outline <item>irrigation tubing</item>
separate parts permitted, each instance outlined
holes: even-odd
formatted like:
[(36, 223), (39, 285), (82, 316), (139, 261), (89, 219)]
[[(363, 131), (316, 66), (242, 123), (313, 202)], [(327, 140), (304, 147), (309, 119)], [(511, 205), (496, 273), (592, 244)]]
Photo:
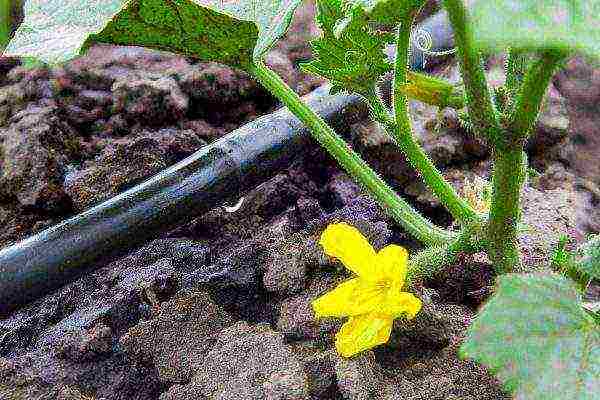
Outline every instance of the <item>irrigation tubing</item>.
[[(163, 233), (228, 201), (234, 200), (284, 169), (311, 144), (310, 132), (285, 108), (243, 126), (137, 186), (90, 209), (9, 247), (0, 250), (0, 318), (4, 318), (14, 311), (54, 291), (85, 274), (118, 258)], [(328, 86), (322, 86), (302, 99), (337, 130), (347, 129), (350, 123), (367, 117), (367, 106), (355, 95), (328, 95)], [(430, 33), (433, 39), (433, 50), (446, 50), (452, 46), (452, 36), (444, 13), (438, 13), (417, 26)], [(423, 69), (423, 52), (413, 45), (410, 62), (413, 69)]]

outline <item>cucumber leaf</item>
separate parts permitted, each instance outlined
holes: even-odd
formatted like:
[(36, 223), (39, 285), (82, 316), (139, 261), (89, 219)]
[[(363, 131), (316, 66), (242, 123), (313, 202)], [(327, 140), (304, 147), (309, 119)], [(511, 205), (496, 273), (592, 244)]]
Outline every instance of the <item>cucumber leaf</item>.
[(372, 94), (380, 78), (394, 68), (385, 52), (386, 44), (395, 42), (395, 34), (375, 29), (377, 24), (397, 25), (408, 13), (417, 13), (424, 4), (425, 0), (317, 0), (317, 22), (323, 32), (321, 37), (311, 42), (315, 58), (310, 62), (302, 64), (301, 68), (305, 71), (328, 79), (332, 85), (331, 93), (344, 91), (357, 93), (366, 96)]
[(381, 76), (392, 70), (392, 66), (388, 61), (384, 49), (387, 43), (393, 41), (393, 35), (377, 32), (370, 29), (368, 12), (364, 9), (361, 1), (349, 2), (341, 0), (317, 0), (317, 15), (316, 20), (323, 32), (321, 37), (311, 42), (315, 57), (311, 62), (302, 64), (301, 68), (305, 71), (328, 79), (332, 85), (331, 93), (345, 91), (366, 94), (374, 90), (375, 85)]
[(424, 0), (347, 0), (347, 3), (353, 5), (360, 5), (371, 19), (379, 23), (386, 24), (397, 24), (405, 14), (407, 9), (417, 11), (427, 2)]
[(472, 9), (473, 30), (475, 39), (483, 50), (490, 50), (501, 51), (508, 47), (528, 50), (549, 49), (570, 50), (578, 50), (596, 57), (600, 56), (600, 0), (488, 0), (475, 2)]
[(76, 56), (81, 45), (90, 33), (100, 31), (108, 20), (119, 11), (125, 0), (91, 0), (87, 1), (77, 0), (26, 0), (24, 6), (24, 19), (6, 48), (4, 52), (5, 56), (33, 57), (46, 62), (52, 63), (67, 60)]
[(540, 400), (545, 399), (584, 400), (597, 398), (600, 388), (600, 327), (582, 307), (581, 297), (574, 282), (555, 274), (508, 274), (500, 277), (496, 294), (487, 303), (469, 329), (467, 338), (460, 351), (462, 357), (470, 357), (496, 372), (499, 378), (504, 381), (508, 390), (515, 391), (516, 399)]
[(33, 56), (49, 63), (64, 62), (79, 55), (95, 42), (148, 47), (187, 55), (206, 61), (214, 61), (245, 69), (252, 63), (263, 58), (266, 53), (287, 30), (295, 10), (302, 0), (80, 0), (28, 0), (25, 6), (25, 19), (6, 50), (5, 55)]

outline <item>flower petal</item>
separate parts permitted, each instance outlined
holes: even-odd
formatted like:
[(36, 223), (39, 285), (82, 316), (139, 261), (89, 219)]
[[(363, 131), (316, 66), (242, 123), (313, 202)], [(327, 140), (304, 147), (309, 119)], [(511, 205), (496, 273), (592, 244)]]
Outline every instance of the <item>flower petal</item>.
[(377, 287), (373, 282), (367, 281), (361, 278), (354, 278), (340, 284), (333, 290), (312, 301), (313, 310), (317, 318), (324, 317), (341, 317), (358, 315), (371, 312), (377, 312), (382, 310), (382, 306), (386, 303), (386, 292)]
[(401, 292), (392, 296), (388, 296), (385, 303), (382, 305), (381, 312), (391, 315), (394, 319), (406, 314), (409, 319), (413, 319), (422, 307), (422, 301), (411, 293), (405, 292)]
[(374, 267), (374, 262), (376, 253), (373, 248), (360, 232), (355, 228), (345, 223), (335, 223), (328, 226), (323, 232), (320, 239), (320, 243), (323, 247), (326, 254), (338, 259), (350, 270), (359, 276), (368, 277)]
[(383, 314), (372, 313), (351, 317), (342, 327), (336, 335), (336, 348), (341, 355), (345, 357), (349, 357), (360, 352), (387, 342), (390, 336), (393, 323), (393, 319)]
[(378, 252), (376, 256), (376, 264), (377, 275), (380, 275), (385, 278), (392, 280), (396, 286), (402, 287), (407, 273), (408, 253), (406, 249), (397, 245), (392, 244), (385, 247)]

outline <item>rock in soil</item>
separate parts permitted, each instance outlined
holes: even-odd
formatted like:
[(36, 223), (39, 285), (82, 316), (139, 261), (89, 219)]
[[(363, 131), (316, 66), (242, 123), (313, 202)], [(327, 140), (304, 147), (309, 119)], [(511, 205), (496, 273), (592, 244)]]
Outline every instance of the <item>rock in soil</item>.
[(557, 73), (554, 78), (554, 85), (560, 93), (566, 99), (569, 121), (569, 140), (563, 145), (562, 156), (578, 176), (600, 183), (600, 165), (597, 161), (600, 150), (600, 114), (597, 109), (600, 101), (600, 68), (594, 67), (579, 56), (573, 58), (567, 63), (566, 68)]
[(0, 131), (0, 139), (2, 143), (2, 172), (0, 176), (0, 192), (6, 199), (15, 198), (21, 207), (37, 208), (49, 212), (59, 213), (69, 208), (69, 201), (64, 192), (62, 184), (66, 163), (75, 157), (79, 150), (74, 131), (58, 117), (56, 108), (31, 106), (11, 118), (9, 127)]
[(179, 383), (188, 381), (201, 366), (207, 353), (215, 344), (216, 336), (220, 331), (233, 323), (232, 318), (223, 310), (214, 304), (204, 292), (178, 296), (166, 303), (162, 304), (155, 318), (149, 321), (144, 321), (133, 327), (119, 340), (127, 356), (139, 363), (153, 365), (156, 369), (160, 378), (163, 382)]
[(126, 119), (150, 126), (160, 126), (180, 120), (188, 112), (189, 99), (181, 90), (174, 78), (165, 77), (161, 74), (154, 74), (134, 80), (127, 79), (118, 80), (112, 85), (113, 99), (113, 113), (122, 113)]
[(204, 358), (191, 382), (183, 387), (177, 385), (161, 396), (161, 400), (206, 399), (267, 399), (308, 400), (309, 392), (306, 374), (301, 363), (284, 342), (282, 335), (273, 331), (267, 326), (261, 324), (253, 326), (242, 321), (220, 332), (214, 346)]
[(337, 385), (344, 398), (350, 400), (363, 400), (376, 399), (381, 390), (383, 378), (379, 367), (376, 363), (375, 357), (372, 351), (366, 351), (358, 355), (349, 359), (336, 355), (336, 361), (335, 368), (337, 379)]

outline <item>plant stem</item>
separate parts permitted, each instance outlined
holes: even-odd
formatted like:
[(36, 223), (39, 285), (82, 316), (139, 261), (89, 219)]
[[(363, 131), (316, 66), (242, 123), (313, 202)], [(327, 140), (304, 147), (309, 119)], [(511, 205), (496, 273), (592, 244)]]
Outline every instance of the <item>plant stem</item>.
[(407, 273), (406, 281), (408, 285), (417, 280), (432, 278), (439, 273), (446, 267), (457, 261), (459, 253), (472, 254), (476, 253), (484, 249), (484, 244), (480, 237), (482, 225), (476, 224), (463, 229), (454, 241), (444, 246), (435, 246), (427, 248), (410, 257), (409, 262), (410, 267)]
[[(426, 185), (446, 207), (455, 219), (463, 225), (467, 225), (481, 219), (475, 210), (463, 199), (459, 196), (451, 185), (446, 180), (416, 140), (412, 134), (412, 130), (408, 118), (402, 118), (406, 122), (402, 124), (395, 123), (390, 116), (380, 99), (376, 97), (370, 96), (368, 100), (376, 120), (383, 123), (387, 131), (392, 137), (412, 166), (420, 175)], [(404, 111), (408, 114), (407, 110)]]
[(11, 29), (12, 20), (11, 15), (11, 1), (5, 0), (0, 0), (0, 56), (7, 45)]
[(551, 266), (554, 270), (559, 272), (575, 281), (583, 291), (590, 280), (600, 278), (600, 235), (596, 234), (591, 237), (585, 242), (579, 245), (575, 251), (571, 252), (567, 252), (565, 248), (567, 237), (564, 236), (565, 241), (559, 243), (559, 248), (562, 253), (562, 257), (553, 258)]
[(510, 272), (521, 264), (518, 243), (518, 233), (517, 229), (521, 214), (520, 205), (520, 194), (526, 175), (526, 157), (521, 146), (514, 148), (494, 150), (494, 166), (492, 183), (493, 188), (487, 233), (487, 237), (489, 241), (488, 254), (496, 270), (500, 273)]
[(546, 52), (527, 71), (520, 89), (515, 106), (502, 142), (495, 145), (494, 156), (493, 190), (488, 229), (488, 236), (490, 243), (488, 254), (498, 272), (503, 273), (510, 272), (521, 264), (518, 246), (518, 234), (517, 229), (520, 218), (520, 193), (526, 177), (527, 165), (526, 157), (523, 151), (524, 143), (537, 118), (541, 104), (551, 78), (557, 65), (564, 57), (564, 53), (552, 52)]
[(524, 53), (510, 47), (507, 51), (507, 55), (505, 64), (506, 84), (513, 106), (516, 99), (517, 95), (522, 83), (524, 71), (525, 71), (526, 61)]
[(407, 128), (406, 132), (411, 132), (410, 121), (408, 115), (408, 101), (406, 96), (402, 90), (402, 85), (406, 84), (410, 44), (410, 40), (414, 18), (413, 16), (406, 16), (401, 22), (397, 29), (396, 36), (396, 54), (394, 70), (393, 90), (392, 94), (395, 122), (403, 128)]
[(457, 54), (461, 69), (462, 80), (465, 86), (466, 101), (470, 119), (476, 131), (487, 138), (492, 143), (498, 143), (503, 137), (481, 63), (480, 54), (475, 50), (473, 35), (464, 4), (462, 0), (444, 0), (443, 4), (448, 14), (454, 33), (455, 42), (458, 49)]
[(397, 30), (396, 40), (397, 46), (393, 87), (393, 100), (395, 121), (391, 119), (387, 110), (379, 97), (375, 96), (368, 98), (376, 118), (384, 123), (387, 129), (411, 164), (421, 176), (427, 186), (447, 208), (454, 218), (462, 224), (466, 224), (479, 220), (478, 214), (459, 196), (451, 185), (447, 182), (428, 156), (414, 138), (408, 110), (408, 99), (401, 87), (407, 83), (407, 70), (411, 29), (414, 16), (408, 15), (401, 23)]
[(250, 68), (252, 72), (266, 88), (286, 106), (297, 117), (308, 127), (314, 139), (329, 152), (344, 169), (373, 196), (386, 211), (404, 228), (422, 242), (431, 245), (439, 245), (447, 243), (452, 238), (453, 234), (436, 226), (422, 216), (392, 190), (345, 142), (322, 119), (303, 103), (299, 96), (283, 82), (281, 78), (262, 63), (257, 63)]
[(547, 51), (542, 54), (541, 58), (534, 63), (526, 73), (520, 90), (517, 97), (513, 113), (511, 115), (509, 126), (510, 138), (512, 143), (516, 144), (525, 140), (533, 127), (538, 115), (542, 101), (547, 90), (551, 79), (558, 65), (565, 57), (564, 53), (556, 51)]

